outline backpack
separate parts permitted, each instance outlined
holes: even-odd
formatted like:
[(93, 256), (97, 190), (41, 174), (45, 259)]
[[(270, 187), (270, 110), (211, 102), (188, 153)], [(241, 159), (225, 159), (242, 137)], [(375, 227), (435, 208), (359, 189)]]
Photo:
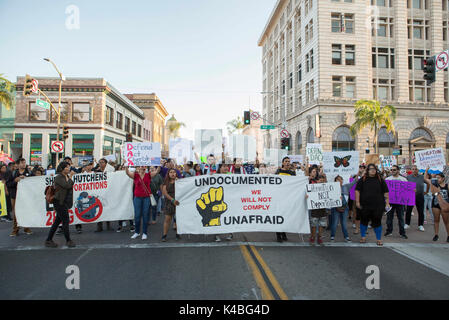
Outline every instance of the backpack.
[(56, 190), (54, 186), (52, 185), (46, 187), (44, 192), (46, 201), (47, 203), (52, 204), (55, 202), (55, 194)]

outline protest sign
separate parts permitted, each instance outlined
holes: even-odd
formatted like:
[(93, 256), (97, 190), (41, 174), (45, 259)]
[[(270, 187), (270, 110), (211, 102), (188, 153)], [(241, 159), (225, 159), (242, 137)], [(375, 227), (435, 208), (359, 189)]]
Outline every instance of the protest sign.
[(309, 163), (309, 164), (314, 165), (312, 164), (320, 165), (320, 164), (323, 160), (323, 156), (322, 145), (320, 144), (307, 144), (306, 149), (306, 156), (308, 157)]
[(7, 214), (6, 196), (5, 191), (5, 186), (1, 181), (0, 183), (0, 216), (6, 216)]
[(419, 151), (415, 151), (415, 158), (416, 164), (419, 170), (423, 172), (429, 167), (429, 173), (439, 173), (443, 172), (445, 164), (446, 166), (445, 156), (442, 148), (433, 148), (435, 149), (430, 149)]
[(385, 180), (389, 190), (389, 202), (392, 204), (397, 204), (411, 206), (415, 206), (415, 196), (416, 182), (409, 182), (394, 180)]
[(395, 156), (388, 156), (380, 155), (380, 159), (381, 165), (382, 168), (387, 170), (392, 169), (390, 168), (394, 165), (397, 165), (397, 161)]
[(264, 149), (264, 163), (268, 166), (280, 166), (282, 163), (282, 159), (288, 155), (288, 151), (284, 149)]
[(290, 159), (291, 164), (292, 163), (297, 162), (301, 164), (304, 164), (304, 156), (302, 155), (288, 155)]
[(46, 175), (49, 176), (55, 176), (56, 174), (56, 170), (54, 169), (47, 169), (46, 171)]
[(160, 143), (145, 142), (141, 143), (136, 143), (126, 142), (124, 145), (124, 152), (125, 166), (159, 166), (161, 159), (161, 147)]
[[(358, 184), (354, 184), (350, 190), (350, 199), (354, 201), (356, 200), (355, 197), (355, 193), (356, 185)], [(355, 181), (353, 180), (355, 179), (351, 177), (349, 180), (351, 182)]]
[(324, 152), (323, 157), (323, 169), (325, 174), (329, 177), (334, 177), (338, 175), (344, 177), (348, 177), (354, 175), (358, 173), (359, 161), (359, 151), (348, 151), (346, 152)]
[(306, 184), (306, 189), (308, 197), (307, 200), (308, 210), (328, 208), (340, 207), (342, 206), (341, 193), (341, 188), (340, 183), (336, 182), (334, 183), (310, 184)]
[(211, 154), (213, 154), (218, 163), (221, 162), (223, 150), (223, 146), (222, 131), (221, 129), (207, 130), (209, 129), (196, 129), (195, 132), (195, 152), (197, 152), (202, 162), (206, 162), (207, 157)]
[[(133, 199), (133, 195), (132, 191), (133, 181), (128, 177), (124, 171), (119, 172), (87, 173), (74, 175), (72, 179), (74, 181), (73, 190), (73, 205), (69, 210), (70, 224), (74, 224), (95, 223), (103, 221), (110, 221), (129, 220), (134, 218)], [(46, 202), (44, 193), (46, 186), (52, 185), (55, 178), (46, 176), (24, 178), (18, 185), (16, 206), (15, 208), (18, 225), (24, 227), (34, 227), (38, 228), (49, 227), (52, 225), (56, 216), (53, 205)]]
[(235, 158), (239, 159), (244, 162), (255, 162), (257, 156), (256, 153), (256, 141), (255, 137), (246, 135), (231, 135), (229, 138), (229, 146), (228, 151), (231, 161)]
[(365, 156), (366, 160), (367, 161), (365, 161), (367, 165), (370, 164), (380, 165), (380, 158), (378, 154), (368, 154)]
[(176, 211), (177, 229), (178, 234), (217, 234), (237, 232), (276, 232), (309, 233), (310, 231), (305, 195), (305, 186), (308, 180), (307, 176), (302, 178), (285, 176), (249, 175), (215, 175), (211, 176), (199, 176), (187, 179), (176, 180), (176, 198), (180, 203)]
[(193, 146), (193, 141), (187, 139), (179, 138), (174, 139), (169, 139), (169, 157), (175, 160), (177, 164), (181, 165), (188, 161), (194, 161)]
[(104, 159), (108, 162), (115, 162), (116, 160), (116, 156), (115, 154), (111, 154), (111, 155), (104, 156)]

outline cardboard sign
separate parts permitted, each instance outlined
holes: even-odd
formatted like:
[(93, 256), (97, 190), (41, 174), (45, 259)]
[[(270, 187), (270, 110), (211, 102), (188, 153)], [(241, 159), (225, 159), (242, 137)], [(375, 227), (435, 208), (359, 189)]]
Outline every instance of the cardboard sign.
[(415, 151), (415, 159), (417, 167), (421, 171), (425, 171), (429, 166), (429, 173), (440, 173), (444, 171), (444, 167), (446, 164), (444, 153), (442, 148), (436, 148), (434, 149), (430, 149), (419, 151)]
[(307, 196), (308, 194), (307, 202), (309, 210), (327, 208), (342, 207), (341, 192), (341, 188), (340, 183), (336, 182), (333, 183), (313, 184), (309, 184), (306, 186)]
[(412, 182), (408, 182), (395, 180), (385, 180), (389, 190), (389, 202), (392, 204), (397, 204), (411, 206), (415, 206), (415, 195), (416, 183)]
[(124, 145), (124, 152), (125, 166), (159, 166), (161, 159), (161, 147), (160, 143), (142, 142), (144, 143), (134, 143), (126, 142)]
[(397, 161), (395, 156), (386, 156), (380, 155), (380, 159), (381, 165), (382, 168), (387, 170), (392, 169), (390, 168), (394, 165), (397, 165)]
[(366, 165), (372, 164), (379, 165), (380, 165), (380, 159), (379, 154), (367, 154), (366, 157)]
[(323, 155), (323, 169), (325, 174), (329, 177), (334, 177), (338, 175), (343, 177), (347, 177), (358, 174), (359, 160), (359, 151), (348, 151), (346, 152), (325, 152)]
[(307, 144), (306, 149), (306, 156), (308, 157), (309, 163), (309, 164), (314, 165), (312, 164), (319, 165), (323, 160), (323, 156), (322, 145), (320, 144)]

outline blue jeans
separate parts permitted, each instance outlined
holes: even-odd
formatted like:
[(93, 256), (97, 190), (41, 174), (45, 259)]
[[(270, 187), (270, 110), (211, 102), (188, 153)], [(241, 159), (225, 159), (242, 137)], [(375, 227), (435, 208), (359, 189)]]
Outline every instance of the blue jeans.
[(150, 198), (148, 197), (134, 197), (133, 204), (134, 204), (135, 220), (135, 233), (140, 234), (140, 230), (141, 220), (143, 217), (143, 234), (147, 234), (148, 223), (149, 219), (149, 214)]
[(434, 220), (432, 208), (432, 205), (433, 195), (425, 194), (424, 197), (424, 215), (426, 218), (426, 209), (429, 211), (432, 222), (433, 224)]
[(339, 220), (341, 225), (343, 234), (345, 238), (345, 239), (349, 237), (346, 224), (347, 224), (348, 212), (348, 207), (346, 207), (344, 212), (342, 213), (338, 212), (335, 207), (331, 209), (331, 222), (332, 220), (331, 229), (331, 237), (335, 237), (335, 235), (337, 227)]
[[(149, 209), (150, 217), (152, 221), (156, 221), (158, 209), (158, 205), (154, 206), (151, 206), (151, 202), (150, 200), (150, 205)], [(153, 194), (153, 195), (155, 199), (156, 203), (159, 203), (159, 196), (157, 194)]]

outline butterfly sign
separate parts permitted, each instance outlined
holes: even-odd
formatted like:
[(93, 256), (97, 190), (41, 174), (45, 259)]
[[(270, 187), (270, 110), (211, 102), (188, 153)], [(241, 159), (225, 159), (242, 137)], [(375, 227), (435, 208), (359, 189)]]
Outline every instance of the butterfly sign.
[(359, 151), (344, 151), (340, 152), (323, 152), (323, 169), (325, 174), (332, 177), (339, 175), (343, 177), (348, 177), (357, 174), (358, 170), (359, 162)]

